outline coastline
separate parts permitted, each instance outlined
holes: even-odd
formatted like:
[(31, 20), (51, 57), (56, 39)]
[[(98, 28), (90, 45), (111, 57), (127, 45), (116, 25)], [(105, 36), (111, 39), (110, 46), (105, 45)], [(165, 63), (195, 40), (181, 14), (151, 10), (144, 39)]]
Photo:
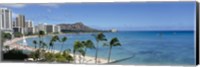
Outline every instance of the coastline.
[[(14, 38), (3, 43), (5, 44), (2, 45), (7, 46), (9, 46), (11, 50), (12, 49), (27, 50), (31, 51), (35, 51), (36, 49), (35, 48), (24, 45), (19, 44), (16, 42), (23, 40), (23, 37), (18, 37), (20, 38)], [(85, 56), (85, 60), (81, 55), (82, 58), (81, 63), (88, 64), (95, 64), (95, 60), (93, 59), (96, 57), (89, 56)], [(107, 63), (107, 59), (102, 58), (98, 58), (98, 63), (96, 64), (102, 64)], [(36, 35), (32, 35), (30, 36), (24, 36), (25, 39), (30, 38), (38, 37)], [(58, 50), (53, 50), (53, 52), (57, 53), (60, 51)], [(75, 61), (76, 63), (80, 63), (78, 62), (81, 60), (77, 59)], [(80, 58), (78, 57), (80, 56), (76, 55), (75, 54), (76, 58)], [(47, 49), (46, 49), (47, 52), (51, 51)], [(73, 54), (71, 53), (69, 54), (73, 56)], [(111, 62), (114, 60), (110, 60)], [(63, 35), (62, 33), (61, 35)]]

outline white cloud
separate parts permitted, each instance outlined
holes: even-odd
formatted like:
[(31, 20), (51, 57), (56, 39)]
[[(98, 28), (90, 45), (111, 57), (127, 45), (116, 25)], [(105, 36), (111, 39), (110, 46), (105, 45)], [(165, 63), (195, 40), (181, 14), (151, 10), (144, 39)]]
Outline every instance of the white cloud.
[(20, 8), (22, 8), (26, 6), (26, 4), (1, 4), (0, 6), (7, 7)]

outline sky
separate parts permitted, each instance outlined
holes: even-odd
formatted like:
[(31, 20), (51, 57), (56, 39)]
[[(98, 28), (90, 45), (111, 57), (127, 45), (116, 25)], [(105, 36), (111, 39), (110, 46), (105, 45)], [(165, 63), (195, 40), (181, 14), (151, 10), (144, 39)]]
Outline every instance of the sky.
[(50, 4), (1, 4), (0, 7), (4, 8), (8, 8), (12, 10), (13, 14), (13, 18), (14, 18), (19, 14), (25, 15), (27, 21), (28, 20), (32, 20), (36, 26), (38, 23), (57, 24), (64, 23), (68, 24), (72, 24), (77, 22), (81, 22), (90, 27), (103, 30), (113, 29), (124, 30), (194, 30), (195, 25), (196, 21), (195, 22), (196, 16), (196, 3), (194, 2), (134, 2), (130, 3), (131, 2), (127, 3), (70, 3)]

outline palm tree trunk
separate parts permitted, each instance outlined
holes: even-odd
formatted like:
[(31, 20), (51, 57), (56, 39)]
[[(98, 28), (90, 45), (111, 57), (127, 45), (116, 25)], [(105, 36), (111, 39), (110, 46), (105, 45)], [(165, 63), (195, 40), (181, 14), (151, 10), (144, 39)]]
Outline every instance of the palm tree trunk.
[(35, 48), (36, 50), (36, 44), (34, 44)]
[[(43, 39), (40, 41), (44, 42), (43, 35), (41, 38)], [(40, 45), (42, 45), (42, 49), (44, 49), (43, 44)]]
[(108, 62), (109, 64), (111, 55), (112, 46), (110, 46), (109, 51)]
[[(43, 43), (42, 45), (41, 43), (42, 49), (42, 53), (41, 54), (42, 58), (44, 58), (44, 54), (43, 49), (44, 51)], [(44, 42), (43, 35), (42, 37), (42, 43)]]
[(97, 63), (98, 51), (98, 42), (97, 40), (96, 49), (95, 59), (95, 63)]
[(39, 35), (39, 43), (38, 41), (39, 45), (39, 59), (41, 59), (41, 45), (40, 40), (41, 42), (41, 37)]
[(52, 50), (55, 55), (55, 49), (54, 51), (55, 47), (53, 46)]
[(64, 41), (61, 47), (61, 50), (60, 50), (62, 53), (63, 49)]
[(50, 46), (50, 52), (52, 53), (53, 48)]
[(80, 53), (79, 55), (79, 63), (81, 63), (81, 58), (82, 60)]
[(73, 52), (74, 59), (74, 63), (76, 63), (76, 59), (75, 52)]
[(85, 48), (85, 54), (83, 59), (84, 59), (83, 63), (84, 61), (85, 63), (85, 57), (87, 49), (88, 48)]
[(49, 51), (50, 53), (51, 51), (51, 46), (48, 47)]

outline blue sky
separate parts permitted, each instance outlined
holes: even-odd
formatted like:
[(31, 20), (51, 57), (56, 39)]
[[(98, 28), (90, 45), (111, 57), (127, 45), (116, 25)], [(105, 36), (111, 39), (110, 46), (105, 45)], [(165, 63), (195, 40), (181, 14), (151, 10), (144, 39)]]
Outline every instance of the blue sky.
[(5, 7), (10, 8), (13, 12), (13, 16), (14, 18), (17, 14), (21, 14), (25, 15), (27, 20), (33, 20), (35, 25), (36, 24), (41, 23), (56, 24), (63, 23), (68, 23), (83, 22), (84, 24), (93, 28), (102, 29), (110, 29), (115, 28), (119, 30), (193, 30), (194, 28), (196, 14), (195, 5), (196, 7), (195, 2), (135, 2), (131, 3), (80, 3), (52, 4), (4, 4), (0, 5), (0, 7)]

